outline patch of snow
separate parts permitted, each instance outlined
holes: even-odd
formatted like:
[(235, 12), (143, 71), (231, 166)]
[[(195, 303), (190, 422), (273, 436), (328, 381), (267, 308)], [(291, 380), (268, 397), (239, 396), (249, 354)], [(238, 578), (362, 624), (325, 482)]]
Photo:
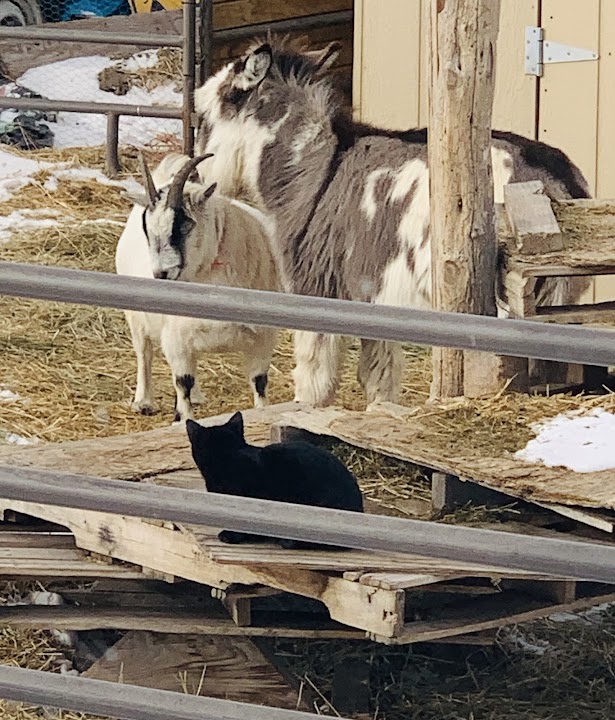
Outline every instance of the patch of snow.
[(122, 62), (118, 63), (118, 67), (125, 71), (132, 72), (142, 69), (153, 68), (158, 62), (159, 49), (149, 49), (136, 53)]
[(518, 628), (514, 627), (509, 629), (504, 633), (503, 637), (505, 644), (514, 650), (526, 653), (532, 655), (544, 655), (551, 647), (548, 641), (539, 639), (529, 640)]
[(531, 426), (538, 436), (529, 441), (525, 448), (516, 452), (514, 457), (533, 463), (541, 463), (548, 467), (565, 467), (578, 473), (595, 472), (615, 468), (615, 414), (600, 409), (596, 409), (587, 415), (572, 414), (561, 414), (546, 422)]
[(33, 176), (41, 170), (51, 167), (50, 163), (41, 162), (20, 156), (0, 149), (0, 202), (4, 202), (10, 199), (14, 193), (32, 182)]
[(567, 622), (578, 622), (593, 623), (600, 622), (604, 614), (612, 608), (615, 608), (615, 602), (611, 602), (591, 607), (584, 611), (576, 613), (565, 612), (552, 614), (548, 618), (549, 620), (560, 623)]
[(9, 444), (18, 445), (22, 446), (36, 444), (36, 440), (27, 438), (24, 437), (12, 432), (7, 432), (4, 437), (4, 440)]
[[(126, 95), (121, 96), (99, 89), (98, 73), (116, 62), (105, 56), (90, 56), (69, 59), (29, 69), (19, 78), (17, 82), (49, 99), (55, 99), (148, 106), (158, 105), (176, 107), (181, 107), (182, 97), (171, 83), (149, 90), (138, 87), (131, 87)], [(105, 143), (107, 118), (103, 115), (82, 113), (58, 113), (57, 123), (49, 123), (55, 138), (54, 147), (97, 146)], [(142, 146), (162, 133), (180, 135), (182, 122), (178, 120), (121, 116), (119, 126), (119, 143)], [(149, 67), (155, 63), (147, 56), (134, 61), (142, 67)]]
[(0, 242), (9, 240), (12, 232), (18, 229), (50, 227), (56, 226), (60, 224), (57, 219), (47, 218), (42, 218), (38, 219), (29, 217), (21, 211), (13, 211), (7, 216), (0, 216)]
[(21, 396), (7, 388), (0, 388), (0, 400), (17, 400), (21, 399)]
[[(142, 186), (132, 177), (121, 180), (113, 180), (107, 177), (101, 170), (82, 167), (65, 168), (61, 166), (58, 170), (53, 170), (48, 180), (55, 180), (53, 191), (57, 188), (57, 180), (65, 179), (72, 180), (93, 180), (103, 185), (123, 188), (128, 191), (135, 192), (139, 192), (143, 190)], [(51, 189), (46, 183), (47, 189)]]

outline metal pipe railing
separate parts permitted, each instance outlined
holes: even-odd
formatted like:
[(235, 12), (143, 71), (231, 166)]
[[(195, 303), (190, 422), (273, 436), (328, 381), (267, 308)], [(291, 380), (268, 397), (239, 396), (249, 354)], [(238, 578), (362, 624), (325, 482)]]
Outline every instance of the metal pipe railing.
[(184, 490), (146, 484), (0, 464), (0, 497), (27, 502), (227, 529), (277, 537), (343, 546), (370, 551), (381, 551), (424, 556), (493, 567), (506, 568), (558, 577), (615, 584), (615, 546), (532, 536), (387, 516), (363, 515), (358, 523), (354, 512), (312, 507), (306, 512), (305, 506), (194, 490)]
[(191, 157), (194, 149), (194, 129), (192, 119), (194, 103), (196, 64), (196, 5), (195, 0), (183, 0), (183, 33), (184, 41), (182, 58), (183, 68), (182, 118), (183, 122), (183, 153)]
[(36, 26), (0, 27), (0, 41), (4, 39), (71, 42), (101, 44), (132, 45), (143, 47), (171, 47), (182, 48), (184, 39), (179, 35), (154, 35), (138, 33), (118, 33), (107, 31), (88, 31), (81, 29), (71, 29), (55, 28), (51, 25), (45, 25), (44, 27)]
[(124, 720), (314, 720), (319, 716), (305, 712), (206, 697), (98, 680), (56, 674), (49, 672), (0, 666), (0, 698), (42, 706), (46, 706)]
[(114, 274), (0, 261), (0, 295), (5, 295), (149, 312), (312, 331), (347, 336), (486, 351), (507, 355), (607, 367), (615, 364), (615, 331), (583, 327), (557, 325), (525, 320), (518, 320), (377, 305), (368, 303), (201, 284), (120, 276)]
[(147, 117), (182, 119), (182, 109), (160, 106), (151, 106), (116, 103), (105, 103), (81, 101), (53, 100), (34, 98), (10, 98), (2, 97), (0, 101), (0, 109), (7, 108), (15, 108), (27, 110), (40, 110), (74, 112), (96, 114), (110, 114)]

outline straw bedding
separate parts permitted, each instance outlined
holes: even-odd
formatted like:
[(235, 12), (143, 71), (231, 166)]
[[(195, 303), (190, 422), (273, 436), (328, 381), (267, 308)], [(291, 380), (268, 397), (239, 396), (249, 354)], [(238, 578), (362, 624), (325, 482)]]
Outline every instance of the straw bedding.
[[(551, 652), (522, 661), (509, 652), (478, 651), (468, 658), (467, 651), (443, 651), (356, 644), (277, 643), (277, 652), (288, 657), (297, 675), (306, 676), (328, 696), (334, 664), (346, 656), (360, 654), (372, 665), (373, 715), (410, 719), (505, 718), (509, 720), (537, 718), (606, 718), (614, 704), (612, 663), (615, 656), (615, 619), (609, 614), (601, 633), (595, 628), (533, 624), (529, 630), (552, 645)], [(172, 421), (173, 393), (168, 367), (158, 356), (153, 370), (160, 413), (149, 418), (134, 414), (129, 407), (135, 383), (135, 360), (123, 315), (120, 311), (0, 297), (0, 352), (3, 358), (0, 382), (21, 398), (0, 401), (0, 432), (9, 430), (30, 438), (55, 442), (150, 429)], [(113, 272), (115, 246), (130, 206), (118, 188), (103, 186), (93, 181), (59, 181), (56, 193), (44, 189), (45, 171), (0, 208), (0, 212), (43, 207), (72, 217), (57, 227), (18, 233), (0, 249), (0, 259)], [(449, 449), (452, 441), (462, 448), (471, 442), (473, 451), (511, 452), (523, 446), (531, 436), (530, 423), (563, 410), (597, 405), (613, 407), (613, 397), (579, 399), (560, 395), (557, 399), (503, 394), (481, 401), (461, 400), (419, 411), (435, 442)], [(359, 477), (365, 497), (395, 513), (415, 515), (428, 504), (429, 484), (419, 471), (406, 464), (342, 445), (334, 448)], [(238, 356), (211, 356), (201, 362), (199, 372), (207, 403), (199, 412), (208, 415), (251, 406), (251, 395)], [(0, 662), (50, 670), (59, 655), (44, 632), (0, 629)], [(427, 400), (431, 368), (429, 351), (408, 347), (402, 404), (419, 405)], [(291, 400), (292, 347), (289, 334), (284, 333), (271, 370), (270, 399), (275, 402)], [(103, 168), (104, 150), (96, 148), (83, 150), (43, 151), (27, 154), (42, 160)], [(364, 400), (355, 378), (357, 343), (352, 346), (338, 397), (340, 403), (351, 409), (364, 408)], [(15, 720), (31, 720), (42, 717), (34, 710), (0, 704), (0, 715)], [(167, 148), (163, 137), (148, 153), (152, 163)], [(122, 161), (130, 172), (136, 169), (135, 152), (123, 152)], [(64, 713), (65, 720), (76, 720), (83, 716)], [(592, 667), (592, 681), (582, 674)]]

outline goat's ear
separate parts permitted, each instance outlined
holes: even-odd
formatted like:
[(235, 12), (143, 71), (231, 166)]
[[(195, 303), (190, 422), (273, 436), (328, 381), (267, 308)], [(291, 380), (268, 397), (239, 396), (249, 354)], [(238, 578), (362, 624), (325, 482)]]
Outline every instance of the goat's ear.
[(132, 191), (128, 191), (123, 192), (122, 196), (137, 205), (142, 207), (146, 207), (149, 205), (149, 201), (145, 193), (146, 192)]
[(244, 436), (244, 428), (243, 417), (241, 412), (236, 412), (229, 420), (226, 424), (228, 428), (235, 432), (239, 436), (243, 438)]
[(269, 43), (264, 43), (253, 51), (245, 58), (242, 71), (238, 72), (233, 81), (233, 86), (240, 90), (249, 91), (254, 90), (265, 78), (272, 64), (272, 50)]
[(197, 216), (216, 189), (218, 183), (214, 183), (206, 188), (198, 188), (197, 190), (193, 190), (184, 197), (184, 208), (186, 213), (192, 220), (196, 220)]
[(309, 51), (304, 53), (316, 63), (316, 72), (322, 72), (328, 70), (333, 64), (337, 58), (342, 48), (342, 44), (337, 41), (332, 41), (323, 49), (315, 51)]

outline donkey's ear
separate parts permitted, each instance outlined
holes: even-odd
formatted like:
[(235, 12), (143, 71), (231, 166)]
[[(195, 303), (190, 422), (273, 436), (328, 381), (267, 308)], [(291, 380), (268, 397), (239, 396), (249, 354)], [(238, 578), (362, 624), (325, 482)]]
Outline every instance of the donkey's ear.
[(238, 72), (233, 81), (233, 85), (240, 90), (249, 91), (254, 90), (265, 78), (272, 64), (272, 50), (269, 43), (264, 43), (249, 54), (244, 61), (242, 70)]
[(311, 58), (316, 65), (316, 72), (322, 72), (328, 70), (333, 64), (337, 58), (342, 48), (342, 44), (336, 41), (332, 41), (323, 49), (315, 51), (309, 51), (304, 54)]

